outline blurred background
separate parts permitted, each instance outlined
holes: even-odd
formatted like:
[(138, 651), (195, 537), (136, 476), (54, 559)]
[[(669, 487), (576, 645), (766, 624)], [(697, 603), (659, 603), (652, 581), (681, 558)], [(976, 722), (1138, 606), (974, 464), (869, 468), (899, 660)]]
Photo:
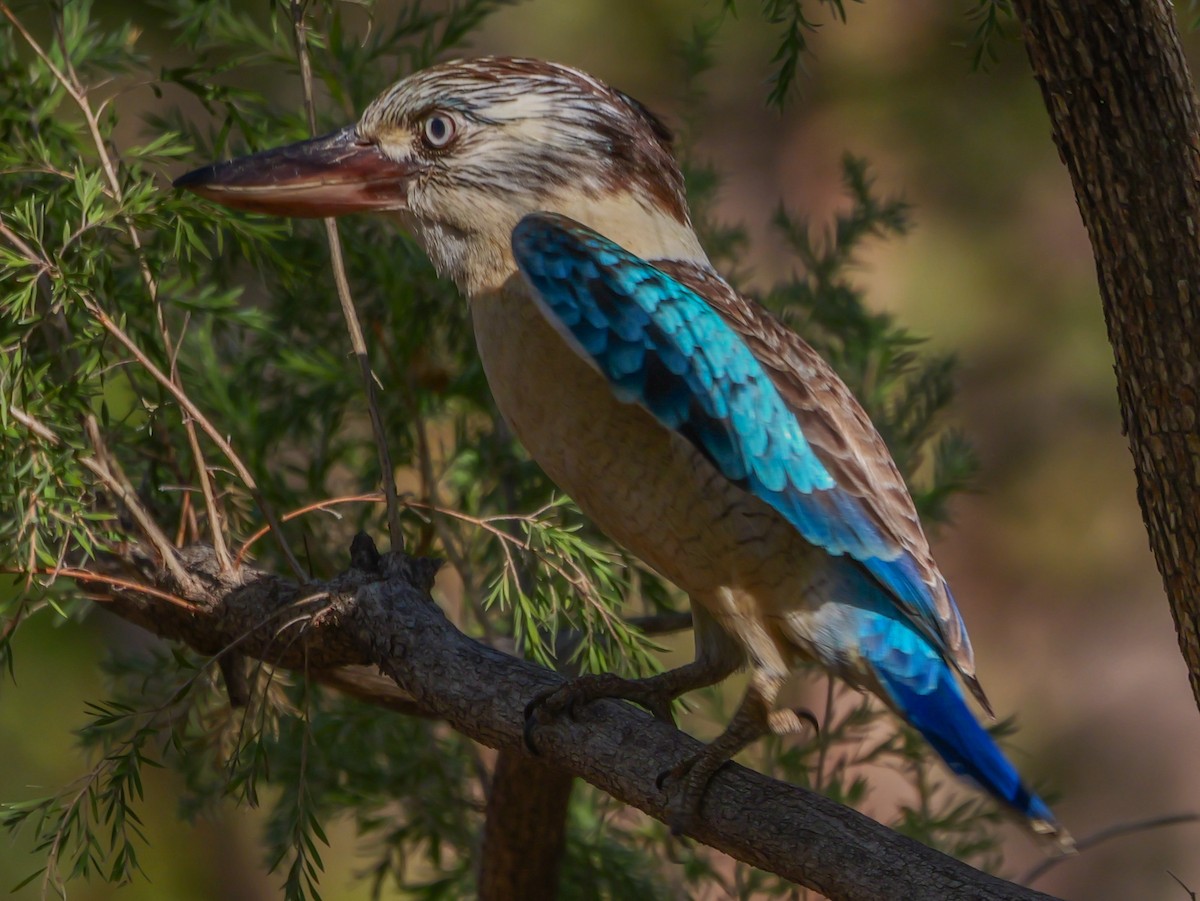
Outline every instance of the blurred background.
[[(935, 535), (935, 553), (954, 589), (976, 647), (980, 675), (998, 713), (1020, 715), (1013, 752), (1022, 771), (1061, 790), (1055, 811), (1078, 838), (1123, 821), (1200, 809), (1200, 720), (1137, 506), (1088, 241), (1014, 26), (986, 72), (972, 69), (970, 2), (847, 3), (848, 23), (832, 22), (824, 5), (810, 12), (824, 21), (784, 113), (766, 108), (769, 61), (779, 37), (747, 2), (720, 32), (695, 125), (695, 150), (724, 176), (716, 211), (723, 220), (742, 223), (752, 238), (740, 269), (760, 288), (787, 274), (788, 254), (768, 223), (778, 204), (821, 223), (843, 203), (839, 163), (846, 150), (866, 158), (882, 192), (911, 202), (916, 226), (906, 238), (873, 244), (861, 256), (860, 278), (872, 307), (893, 312), (918, 335), (959, 356), (957, 420), (982, 458), (977, 492), (954, 501), (954, 522)], [(632, 94), (678, 125), (685, 91), (678, 45), (722, 4), (663, 0), (535, 0), (501, 9), (486, 22), (472, 46), (480, 53), (532, 55), (576, 65)], [(98, 691), (97, 664), (106, 642), (139, 640), (129, 628), (98, 615), (85, 626), (54, 627), (44, 618), (22, 632), (16, 647), (17, 683), (0, 685), (0, 798), (15, 799), (45, 794), (82, 770), (71, 732)], [(121, 889), (72, 883), (73, 899), (274, 898), (280, 879), (262, 873), (253, 814), (231, 813), (191, 825), (177, 820), (168, 776), (146, 784), (145, 824), (152, 841), (144, 860), (150, 879)], [(1141, 832), (1059, 865), (1036, 887), (1072, 898), (1183, 898), (1200, 887), (1200, 825)], [(97, 2), (100, 18), (138, 22), (142, 51), (152, 57), (168, 54), (152, 2)], [(326, 899), (367, 897), (368, 887), (348, 888), (356, 864), (349, 838), (334, 826), (323, 886)], [(0, 847), (0, 888), (7, 890), (38, 865), (21, 838)], [(1006, 849), (1006, 874), (1016, 878), (1042, 859), (1040, 850), (1015, 828)], [(280, 103), (298, 103), (297, 85), (279, 85)], [(144, 90), (123, 99), (131, 112), (150, 97)], [(1200, 38), (1184, 35), (1195, 67)], [(15, 892), (18, 899), (37, 895), (37, 883)], [(138, 117), (125, 116), (133, 136)]]

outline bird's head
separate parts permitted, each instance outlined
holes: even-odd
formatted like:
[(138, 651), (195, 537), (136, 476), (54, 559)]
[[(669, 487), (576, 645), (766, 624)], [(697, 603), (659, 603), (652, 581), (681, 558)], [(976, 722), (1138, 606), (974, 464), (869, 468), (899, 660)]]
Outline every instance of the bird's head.
[(516, 271), (510, 248), (511, 230), (524, 215), (536, 211), (560, 212), (615, 238), (634, 252), (649, 258), (705, 259), (690, 225), (680, 171), (672, 153), (670, 131), (640, 103), (578, 70), (536, 59), (485, 58), (441, 64), (406, 77), (370, 104), (358, 123), (326, 136), (200, 169), (177, 179), (176, 185), (231, 207), (290, 216), (331, 216), (360, 211), (394, 212), (423, 245), (438, 269), (471, 295), (499, 285)]

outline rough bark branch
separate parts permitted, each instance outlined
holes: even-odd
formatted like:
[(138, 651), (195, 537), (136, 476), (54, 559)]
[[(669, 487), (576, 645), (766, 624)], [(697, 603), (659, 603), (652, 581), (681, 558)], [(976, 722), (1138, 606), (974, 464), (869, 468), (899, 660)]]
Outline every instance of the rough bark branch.
[(1177, 31), (1174, 10), (1167, 0), (1016, 0), (1028, 54), (1050, 116), (1055, 141), (1072, 180), (1080, 212), (1092, 244), (1110, 341), (1114, 351), (1119, 401), (1134, 463), (1139, 499), (1150, 542), (1168, 596), (1195, 697), (1200, 706), (1200, 236), (1200, 117), (1195, 93)]
[[(246, 569), (222, 574), (210, 548), (199, 546), (181, 552), (192, 590), (183, 594), (165, 573), (157, 589), (179, 593), (195, 607), (191, 611), (133, 591), (114, 591), (106, 605), (111, 611), (160, 635), (213, 655), (234, 644), (238, 653), (284, 667), (306, 666), (311, 674), (346, 672), (346, 667), (376, 666), (398, 687), (397, 702), (446, 721), (464, 735), (510, 755), (522, 755), (523, 706), (532, 696), (562, 680), (555, 673), (472, 640), (454, 627), (428, 595), (437, 564), (401, 555), (353, 554), (358, 566), (331, 581), (299, 585), (271, 574)], [(737, 766), (729, 766), (714, 779), (693, 838), (751, 864), (817, 890), (832, 899), (945, 899), (1029, 899), (1049, 897), (975, 870), (825, 798)], [(568, 719), (538, 729), (540, 764), (577, 776), (660, 820), (666, 818), (665, 798), (655, 785), (656, 773), (699, 749), (697, 741), (628, 704), (602, 701), (588, 706), (576, 722)]]

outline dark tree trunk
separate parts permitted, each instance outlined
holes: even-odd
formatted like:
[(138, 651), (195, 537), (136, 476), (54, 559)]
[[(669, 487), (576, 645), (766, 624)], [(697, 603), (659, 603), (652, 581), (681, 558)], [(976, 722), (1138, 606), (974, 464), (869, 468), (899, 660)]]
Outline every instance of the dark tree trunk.
[(1073, 183), (1078, 205), (1093, 247), (1109, 337), (1113, 348), (1123, 424), (1132, 452), (1140, 502), (1151, 545), (1168, 596), (1195, 697), (1200, 705), (1200, 237), (1200, 128), (1196, 96), (1181, 47), (1172, 7), (1164, 0), (1016, 0), (1025, 43), (1052, 122), (1054, 138)]
[(498, 753), (489, 793), (479, 876), (479, 901), (523, 901), (527, 899), (551, 899), (557, 896), (560, 866), (565, 848), (567, 809), (574, 777), (566, 771), (531, 758), (521, 750), (503, 749)]

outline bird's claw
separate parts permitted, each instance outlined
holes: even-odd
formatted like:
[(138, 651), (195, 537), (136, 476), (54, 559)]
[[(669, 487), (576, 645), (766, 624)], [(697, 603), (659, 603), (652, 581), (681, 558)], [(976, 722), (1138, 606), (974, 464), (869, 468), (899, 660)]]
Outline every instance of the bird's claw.
[(678, 781), (682, 783), (676, 792), (671, 793), (674, 797), (668, 797), (666, 821), (672, 836), (678, 838), (684, 836), (696, 822), (707, 785), (716, 771), (699, 780), (692, 780), (691, 775), (694, 767), (704, 755), (703, 751), (684, 759), (674, 766), (660, 772), (655, 779), (655, 785), (660, 792), (666, 792), (668, 783)]
[(538, 711), (564, 686), (558, 686), (541, 691), (533, 697), (524, 707), (523, 741), (529, 753), (535, 756), (540, 755), (533, 740), (533, 735), (538, 723)]
[(552, 717), (565, 712), (573, 721), (577, 719), (581, 706), (602, 698), (624, 699), (644, 707), (657, 719), (674, 727), (675, 723), (672, 707), (675, 694), (655, 683), (645, 684), (650, 680), (629, 680), (610, 674), (596, 674), (582, 676), (539, 693), (525, 706), (523, 735), (526, 748), (534, 755), (538, 754), (532, 738), (542, 712)]
[(673, 710), (672, 698), (667, 698), (648, 700), (643, 703), (645, 707), (656, 719), (673, 727), (676, 726)]
[(794, 708), (785, 708), (772, 711), (768, 716), (768, 728), (774, 735), (792, 735), (805, 731), (806, 727), (811, 728), (815, 737), (819, 737), (821, 731), (820, 724), (815, 714), (806, 708), (798, 707)]
[(577, 721), (580, 705), (595, 699), (587, 695), (587, 690), (581, 689), (578, 680), (567, 682), (540, 692), (527, 703), (524, 709), (523, 739), (527, 750), (535, 756), (539, 754), (533, 740), (533, 735), (539, 723), (539, 713), (544, 711), (550, 718), (564, 713), (573, 721)]
[(655, 787), (661, 792), (665, 791), (667, 782), (678, 779), (685, 775), (691, 768), (695, 761), (695, 756), (691, 756), (672, 767), (670, 767), (659, 772), (655, 780)]
[(794, 734), (804, 731), (809, 727), (819, 736), (820, 726), (817, 718), (809, 709), (797, 707), (770, 711), (765, 721), (737, 739), (735, 747), (727, 747), (720, 751), (712, 744), (658, 774), (655, 780), (656, 789), (665, 793), (669, 782), (679, 782), (678, 788), (670, 793), (667, 806), (667, 821), (673, 836), (678, 837), (689, 831), (699, 817), (701, 806), (709, 784), (718, 771), (728, 763), (735, 752), (755, 737), (768, 730), (778, 735)]

